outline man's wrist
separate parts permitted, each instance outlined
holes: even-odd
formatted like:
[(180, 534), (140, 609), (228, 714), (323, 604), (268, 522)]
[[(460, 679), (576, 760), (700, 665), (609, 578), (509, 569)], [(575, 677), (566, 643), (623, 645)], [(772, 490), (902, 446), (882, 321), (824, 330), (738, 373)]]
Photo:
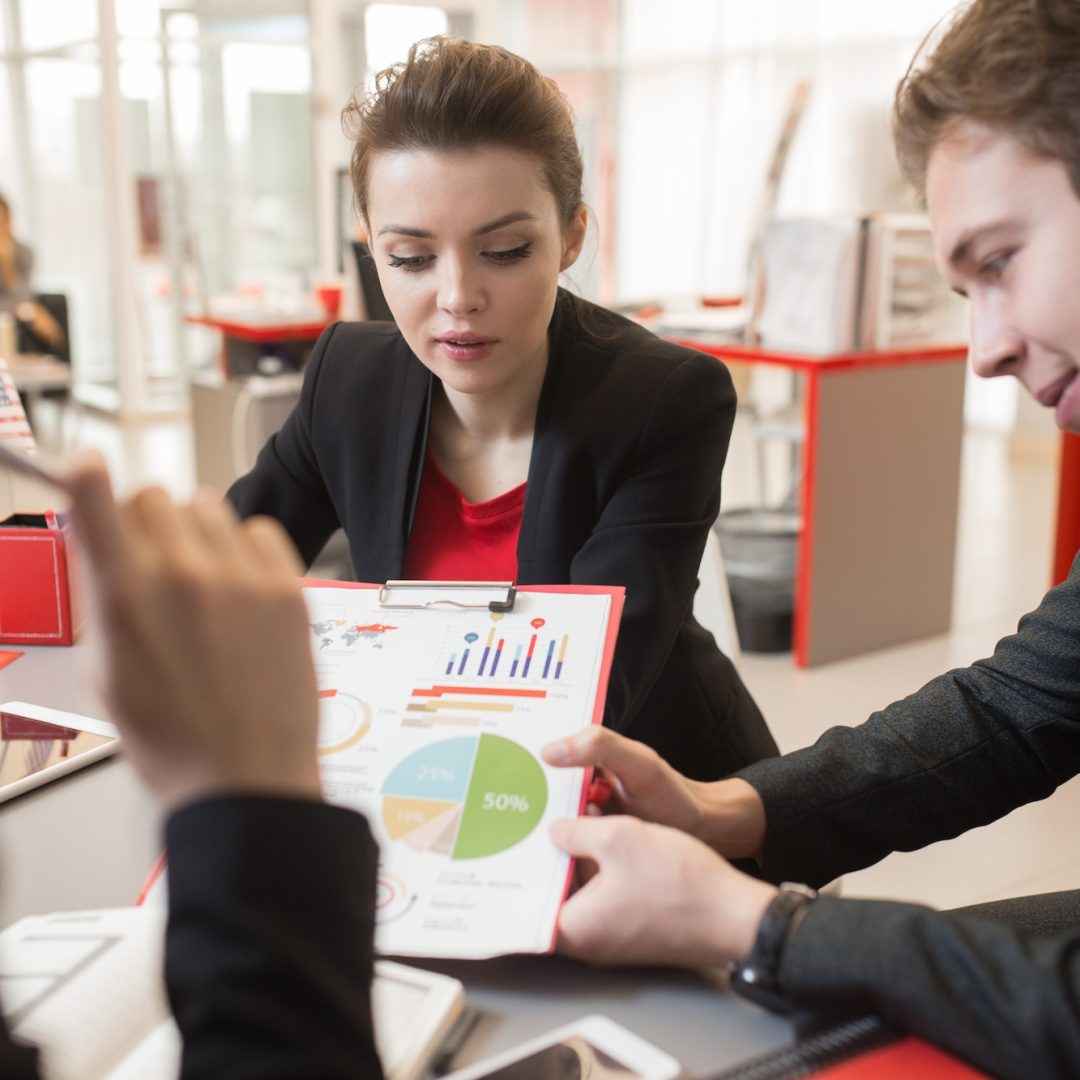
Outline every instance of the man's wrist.
[(789, 1009), (780, 984), (780, 971), (784, 950), (809, 907), (817, 897), (816, 890), (797, 883), (783, 882), (762, 916), (752, 946), (743, 959), (732, 962), (729, 967), (732, 988), (742, 995), (772, 1011), (786, 1013)]
[(698, 838), (728, 859), (751, 858), (760, 861), (763, 856), (766, 830), (766, 818), (763, 804), (757, 792), (747, 781), (737, 778), (697, 785), (698, 796), (702, 805), (703, 815)]

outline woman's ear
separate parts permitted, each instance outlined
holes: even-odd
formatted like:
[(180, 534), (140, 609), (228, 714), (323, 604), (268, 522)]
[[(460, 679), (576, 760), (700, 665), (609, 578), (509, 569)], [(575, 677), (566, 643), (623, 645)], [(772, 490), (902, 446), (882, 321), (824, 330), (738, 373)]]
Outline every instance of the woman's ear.
[(563, 252), (560, 264), (560, 272), (570, 267), (577, 259), (580, 254), (585, 241), (588, 219), (588, 213), (586, 208), (583, 204), (577, 210), (563, 238)]

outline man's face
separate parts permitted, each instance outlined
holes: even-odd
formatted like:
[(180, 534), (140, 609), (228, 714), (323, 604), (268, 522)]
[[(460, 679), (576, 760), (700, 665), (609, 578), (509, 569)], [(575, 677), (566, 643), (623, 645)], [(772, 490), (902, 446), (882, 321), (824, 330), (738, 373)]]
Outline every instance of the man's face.
[(927, 201), (939, 263), (952, 288), (969, 299), (971, 327), (970, 357), (974, 371), (984, 378), (1010, 374), (1018, 378), (1041, 404), (1055, 410), (1056, 424), (1061, 428), (1080, 434), (1080, 306), (1076, 301), (1080, 280), (1080, 202), (1061, 160), (1034, 156), (1010, 135), (967, 121), (932, 150), (927, 173)]

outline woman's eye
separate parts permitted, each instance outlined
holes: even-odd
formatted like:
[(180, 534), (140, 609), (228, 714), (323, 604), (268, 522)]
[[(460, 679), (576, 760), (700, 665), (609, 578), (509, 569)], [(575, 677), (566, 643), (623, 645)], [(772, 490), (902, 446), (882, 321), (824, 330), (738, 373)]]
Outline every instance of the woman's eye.
[(421, 270), (433, 260), (434, 256), (430, 255), (408, 256), (400, 256), (390, 255), (388, 265), (393, 268), (399, 268), (413, 272)]
[(496, 251), (488, 251), (483, 253), (486, 258), (496, 263), (510, 263), (528, 257), (530, 253), (531, 241), (528, 241), (515, 248), (511, 249)]

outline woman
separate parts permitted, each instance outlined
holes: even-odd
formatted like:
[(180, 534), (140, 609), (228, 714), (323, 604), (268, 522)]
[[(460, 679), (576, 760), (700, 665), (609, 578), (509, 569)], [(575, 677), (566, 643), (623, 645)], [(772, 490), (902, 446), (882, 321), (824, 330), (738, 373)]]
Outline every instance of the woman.
[(378, 74), (374, 93), (347, 106), (343, 119), (355, 140), (351, 172), (357, 203), (395, 324), (335, 324), (323, 334), (307, 369), (301, 402), (229, 495), (242, 516), (265, 513), (282, 521), (306, 560), (312, 560), (334, 528), (344, 526), (357, 579), (511, 579), (523, 584), (616, 584), (628, 588), (604, 722), (651, 745), (691, 777), (715, 778), (777, 751), (763, 719), (732, 666), (691, 615), (697, 569), (708, 530), (719, 508), (720, 481), (735, 409), (731, 379), (714, 359), (663, 342), (636, 325), (559, 290), (558, 277), (579, 255), (586, 230), (581, 158), (568, 105), (556, 86), (523, 59), (498, 48), (437, 37), (413, 46), (407, 62)]

